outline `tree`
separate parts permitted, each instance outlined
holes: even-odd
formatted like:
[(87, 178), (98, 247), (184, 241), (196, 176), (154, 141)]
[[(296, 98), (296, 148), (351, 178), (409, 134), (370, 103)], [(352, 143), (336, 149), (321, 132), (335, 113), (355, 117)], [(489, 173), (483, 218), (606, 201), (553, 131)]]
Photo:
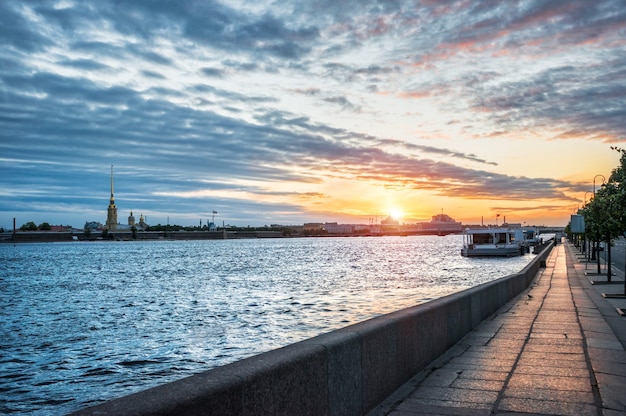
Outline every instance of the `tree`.
[[(618, 207), (617, 211), (617, 215), (615, 219), (620, 229), (620, 233), (626, 237), (626, 150), (616, 147), (611, 148), (621, 153), (620, 161), (620, 165), (612, 171), (609, 179), (609, 183), (613, 184), (615, 188), (612, 193), (613, 197), (613, 203)], [(626, 278), (624, 284), (624, 291), (623, 296), (626, 297)]]
[(601, 232), (605, 243), (606, 253), (607, 275), (608, 281), (611, 281), (611, 252), (612, 240), (619, 237), (624, 229), (621, 220), (623, 208), (619, 204), (619, 193), (618, 188), (614, 182), (609, 182), (600, 189), (597, 194), (600, 199), (598, 200), (603, 209), (603, 222), (601, 226)]
[[(596, 242), (596, 248), (601, 240), (606, 242), (607, 258), (607, 279), (611, 282), (611, 251), (610, 249), (613, 239), (620, 237), (626, 229), (626, 151), (620, 148), (612, 147), (612, 149), (621, 152), (620, 165), (612, 171), (607, 183), (602, 185), (591, 200), (581, 211), (585, 221), (585, 233), (591, 241)], [(598, 256), (598, 273), (600, 273), (600, 261)]]
[(37, 229), (37, 225), (33, 222), (31, 221), (24, 224), (20, 227), (20, 230), (25, 231), (36, 231)]
[(46, 222), (44, 222), (38, 226), (39, 230), (46, 231), (50, 231), (52, 229), (50, 224)]
[(108, 229), (104, 229), (101, 235), (102, 239), (107, 239), (111, 240), (114, 239), (114, 234), (108, 231)]
[(585, 236), (591, 241), (593, 246), (592, 253), (592, 260), (597, 259), (598, 274), (600, 274), (600, 263), (599, 256), (595, 257), (599, 246), (599, 242), (602, 240), (603, 234), (602, 226), (603, 220), (603, 212), (599, 202), (595, 197), (588, 204), (584, 206), (582, 210), (580, 211), (584, 218), (585, 222)]
[(622, 233), (626, 230), (626, 149), (623, 149), (616, 147), (611, 148), (621, 153), (620, 161), (620, 165), (612, 171), (611, 175), (609, 178), (609, 183), (616, 188), (612, 190), (613, 202), (618, 207), (615, 220), (618, 222)]

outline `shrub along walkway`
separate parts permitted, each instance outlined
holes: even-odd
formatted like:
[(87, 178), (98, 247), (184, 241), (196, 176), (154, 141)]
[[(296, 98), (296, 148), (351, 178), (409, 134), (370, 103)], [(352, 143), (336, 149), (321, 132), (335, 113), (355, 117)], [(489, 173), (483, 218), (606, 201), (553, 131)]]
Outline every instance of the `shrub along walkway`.
[(484, 322), (441, 357), (412, 379), (369, 414), (369, 416), (448, 415), (492, 415), (531, 414), (536, 415), (609, 416), (626, 414), (626, 318), (619, 315), (616, 308), (623, 307), (626, 311), (626, 299), (604, 299), (602, 292), (623, 292), (623, 272), (618, 272), (614, 279), (622, 285), (592, 285), (576, 248), (565, 242), (554, 247), (546, 263), (547, 267), (538, 273), (531, 287)]

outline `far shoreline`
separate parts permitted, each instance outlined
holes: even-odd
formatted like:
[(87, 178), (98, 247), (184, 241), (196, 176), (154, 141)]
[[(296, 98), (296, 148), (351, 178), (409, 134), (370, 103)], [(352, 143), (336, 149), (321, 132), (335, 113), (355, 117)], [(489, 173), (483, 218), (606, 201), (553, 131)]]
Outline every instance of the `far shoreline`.
[(83, 233), (48, 231), (27, 231), (7, 232), (0, 234), (0, 243), (37, 243), (70, 242), (147, 241), (168, 241), (201, 240), (253, 239), (284, 238), (321, 238), (344, 237), (372, 237), (399, 236), (403, 237), (417, 235), (438, 235), (442, 236), (461, 233), (455, 232), (440, 233), (431, 230), (425, 231), (402, 232), (360, 233), (342, 233), (313, 235), (285, 234), (279, 231), (233, 231), (222, 230), (218, 231), (138, 231), (134, 239), (131, 231), (111, 232), (112, 238), (87, 236)]

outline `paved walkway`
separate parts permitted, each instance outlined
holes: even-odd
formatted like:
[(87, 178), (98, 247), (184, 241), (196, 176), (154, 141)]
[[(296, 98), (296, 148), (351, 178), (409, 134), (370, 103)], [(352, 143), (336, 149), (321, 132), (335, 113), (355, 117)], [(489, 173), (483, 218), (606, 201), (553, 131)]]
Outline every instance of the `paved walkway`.
[(626, 299), (604, 299), (602, 292), (624, 293), (623, 271), (612, 278), (622, 284), (600, 285), (590, 283), (590, 279), (606, 280), (606, 276), (588, 276), (577, 249), (567, 243), (557, 245), (552, 251), (545, 268), (540, 271), (531, 287), (484, 322), (430, 366), (407, 383), (382, 404), (371, 412), (369, 416), (448, 415), (540, 415), (605, 416), (626, 415), (626, 318), (619, 315), (616, 308), (623, 307), (626, 311)]

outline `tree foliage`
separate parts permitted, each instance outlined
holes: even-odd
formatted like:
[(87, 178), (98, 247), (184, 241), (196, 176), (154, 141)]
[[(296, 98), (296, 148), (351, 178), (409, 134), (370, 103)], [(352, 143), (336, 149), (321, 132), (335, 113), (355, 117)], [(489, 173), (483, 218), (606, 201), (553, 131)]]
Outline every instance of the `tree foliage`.
[(34, 222), (30, 221), (22, 225), (20, 228), (21, 231), (36, 231), (38, 228), (36, 224)]
[(614, 147), (611, 148), (621, 153), (620, 165), (612, 171), (607, 183), (602, 185), (592, 198), (590, 202), (581, 210), (585, 220), (585, 234), (590, 240), (597, 241), (609, 241), (622, 235), (626, 228), (626, 150)]
[[(607, 183), (603, 184), (593, 197), (589, 203), (585, 205), (581, 211), (585, 221), (585, 238), (596, 243), (596, 249), (601, 241), (606, 242), (607, 254), (607, 263), (611, 264), (611, 246), (612, 240), (621, 236), (626, 229), (626, 150), (614, 147), (611, 148), (621, 153), (620, 162), (619, 166), (613, 170)], [(611, 274), (610, 267), (607, 267), (607, 277), (610, 282)], [(600, 262), (598, 256), (598, 274), (600, 271)]]

